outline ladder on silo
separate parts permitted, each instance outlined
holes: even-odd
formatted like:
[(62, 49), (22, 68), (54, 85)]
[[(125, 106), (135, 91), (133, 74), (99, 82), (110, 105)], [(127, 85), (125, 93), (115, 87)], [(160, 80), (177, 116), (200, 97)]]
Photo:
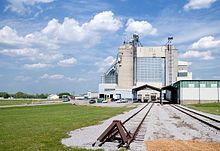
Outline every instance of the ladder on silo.
[(169, 79), (169, 84), (172, 84), (172, 79), (173, 73), (172, 75), (173, 69), (173, 59), (172, 46), (170, 42), (168, 45), (168, 58), (169, 64), (168, 62), (169, 66), (168, 64)]

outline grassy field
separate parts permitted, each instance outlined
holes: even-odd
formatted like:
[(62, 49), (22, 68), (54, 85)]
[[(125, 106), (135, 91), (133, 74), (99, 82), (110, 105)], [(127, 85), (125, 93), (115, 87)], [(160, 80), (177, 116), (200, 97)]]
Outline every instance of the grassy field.
[(0, 106), (13, 105), (29, 104), (33, 104), (36, 103), (34, 104), (38, 103), (42, 103), (51, 101), (54, 102), (63, 102), (60, 100), (54, 100), (56, 101), (52, 100), (0, 100)]
[(205, 112), (213, 114), (220, 115), (220, 103), (209, 103), (205, 104), (196, 104), (186, 105), (189, 107), (193, 109), (194, 109)]
[[(121, 108), (115, 108), (83, 106), (78, 106), (67, 104), (63, 104), (61, 105), (54, 105), (42, 106), (26, 107), (4, 108), (0, 109), (0, 150), (5, 151), (16, 151), (21, 150), (25, 151), (48, 150), (55, 151), (70, 150), (72, 149), (64, 147), (61, 143), (61, 138), (68, 138), (68, 132), (72, 130), (87, 126), (96, 124), (103, 120), (130, 109), (125, 107)], [(71, 150), (84, 150), (74, 148), (76, 149)]]

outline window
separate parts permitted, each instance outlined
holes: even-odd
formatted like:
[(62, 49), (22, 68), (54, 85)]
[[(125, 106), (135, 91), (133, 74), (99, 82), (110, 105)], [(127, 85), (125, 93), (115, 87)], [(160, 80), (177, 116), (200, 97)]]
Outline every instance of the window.
[(162, 58), (158, 58), (142, 57), (138, 57), (137, 60), (137, 81), (140, 82), (163, 82), (164, 72), (164, 63)]
[(190, 88), (194, 88), (195, 87), (194, 84), (188, 84), (189, 89)]
[(211, 88), (217, 88), (217, 84), (211, 84)]
[(206, 84), (200, 84), (201, 89), (202, 88), (206, 88)]
[(178, 77), (187, 77), (188, 73), (186, 72), (178, 72)]

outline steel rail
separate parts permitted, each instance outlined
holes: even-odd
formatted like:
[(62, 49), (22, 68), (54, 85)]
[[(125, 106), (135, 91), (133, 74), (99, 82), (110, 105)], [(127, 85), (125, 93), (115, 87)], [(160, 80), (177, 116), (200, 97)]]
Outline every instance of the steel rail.
[(150, 104), (150, 102), (147, 103), (147, 104), (138, 111), (131, 116), (122, 123), (125, 124), (127, 122), (136, 115), (140, 112)]
[(198, 115), (209, 119), (214, 121), (218, 123), (220, 123), (220, 120), (212, 118), (212, 117), (207, 116), (203, 114), (201, 114), (197, 112), (190, 110), (179, 105), (177, 106), (180, 108), (186, 110), (190, 112)]
[[(118, 148), (124, 145), (125, 145), (126, 148), (129, 148), (129, 146), (135, 138), (138, 133), (139, 130), (143, 122), (150, 111), (154, 104), (154, 101), (150, 107), (147, 112), (141, 120), (136, 129), (135, 128), (135, 132), (133, 134), (129, 132), (125, 129), (128, 135), (131, 135), (128, 137), (130, 137), (127, 143), (124, 144), (123, 142), (120, 142), (118, 146)], [(136, 116), (139, 113), (147, 107), (150, 103), (149, 101), (145, 106), (140, 109), (128, 118), (123, 122), (122, 121), (122, 126), (126, 125), (124, 124), (126, 123)], [(118, 135), (119, 131), (117, 128), (114, 128), (111, 133), (110, 137), (106, 138), (109, 140), (112, 140), (113, 138), (113, 140), (117, 138), (116, 135)], [(101, 143), (97, 146), (102, 146), (106, 141), (107, 140), (100, 142)], [(95, 142), (91, 145), (94, 146), (95, 146), (96, 142)]]
[(149, 113), (152, 108), (154, 104), (153, 102), (152, 104), (145, 115), (141, 121), (133, 134), (131, 139), (128, 144), (127, 149), (131, 143), (135, 140), (135, 138), (137, 135), (141, 127), (141, 126), (143, 123), (145, 119)]
[[(149, 101), (147, 104), (135, 113), (128, 118), (123, 122), (121, 123), (124, 125), (126, 123), (139, 113), (144, 109), (151, 103)], [(117, 129), (114, 129), (112, 133), (112, 137), (110, 137), (110, 139), (116, 135), (117, 135), (118, 131)], [(119, 146), (120, 146), (120, 145), (119, 144)]]
[[(171, 106), (177, 110), (179, 110), (179, 111), (184, 113), (190, 116), (190, 117), (194, 117), (192, 118), (196, 119), (201, 122), (215, 129), (220, 131), (220, 127), (217, 126), (210, 123), (195, 116), (191, 114), (186, 112), (186, 111), (183, 110), (185, 109), (180, 109), (180, 106), (179, 108), (175, 105), (169, 105)], [(199, 116), (199, 113), (198, 114)]]

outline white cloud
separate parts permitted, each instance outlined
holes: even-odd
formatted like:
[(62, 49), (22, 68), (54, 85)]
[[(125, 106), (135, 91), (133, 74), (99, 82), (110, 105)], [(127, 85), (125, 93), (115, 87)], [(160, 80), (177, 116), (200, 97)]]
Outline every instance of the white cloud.
[(121, 26), (121, 22), (119, 19), (115, 18), (113, 13), (110, 11), (104, 11), (94, 16), (90, 21), (85, 23), (81, 25), (78, 21), (73, 18), (71, 18), (65, 17), (63, 23), (59, 23), (58, 19), (53, 19), (49, 21), (47, 26), (42, 30), (42, 33), (48, 37), (52, 38), (58, 41), (59, 40), (63, 40), (69, 42), (86, 42), (87, 46), (89, 42), (91, 44), (98, 42), (96, 41), (100, 39), (100, 36), (106, 32), (114, 32), (118, 30)]
[(137, 33), (141, 35), (142, 36), (152, 35), (156, 35), (157, 34), (157, 30), (158, 29), (154, 28), (153, 27), (149, 22), (145, 21), (134, 21), (136, 20), (129, 18), (126, 24), (126, 26), (127, 26), (125, 30), (128, 33)]
[(81, 24), (76, 20), (72, 18), (65, 17), (63, 22), (60, 23), (57, 19), (53, 19), (48, 22), (47, 26), (40, 31), (31, 33), (24, 36), (19, 36), (16, 31), (16, 30), (11, 28), (7, 26), (3, 27), (0, 31), (0, 43), (5, 44), (9, 44), (15, 46), (19, 45), (20, 46), (39, 48), (39, 47), (53, 49), (58, 49), (60, 45), (72, 44), (80, 44), (84, 47), (88, 47), (92, 46), (98, 42), (106, 33), (110, 32), (114, 32), (118, 30), (121, 26), (121, 21), (113, 16), (115, 15), (110, 11), (105, 11), (96, 15), (88, 22)]
[(38, 51), (37, 49), (29, 48), (25, 48), (21, 49), (6, 49), (0, 50), (0, 54), (2, 54), (14, 57), (20, 57), (18, 56), (23, 57), (30, 57), (38, 55)]
[(22, 48), (20, 49), (6, 49), (0, 50), (0, 54), (1, 54), (13, 57), (20, 57), (25, 58), (30, 60), (47, 62), (47, 63), (50, 62), (58, 60), (64, 57), (63, 56), (61, 53), (54, 51), (49, 51), (43, 52), (42, 50), (31, 48)]
[(196, 9), (209, 8), (212, 4), (213, 3), (217, 1), (218, 0), (188, 0), (189, 2), (188, 3), (184, 5), (184, 10)]
[(8, 26), (4, 26), (0, 31), (0, 43), (13, 44), (24, 44), (25, 42), (24, 38), (23, 37), (19, 37), (17, 34), (16, 30), (13, 29)]
[(55, 49), (59, 48), (54, 39), (50, 39), (46, 36), (39, 32), (37, 32), (31, 33), (25, 36), (20, 36), (18, 35), (16, 30), (8, 26), (4, 26), (1, 30), (0, 28), (0, 43), (4, 44), (13, 45), (11, 46), (28, 47), (47, 47), (45, 48)]
[(57, 80), (67, 80), (69, 81), (82, 82), (90, 80), (85, 78), (79, 77), (81, 78), (73, 77), (69, 77), (62, 74), (50, 74), (52, 75), (48, 74), (45, 74), (40, 77), (42, 79)]
[(51, 75), (47, 74), (45, 74), (39, 78), (44, 79), (49, 79), (54, 80), (63, 79), (65, 76), (61, 74), (55, 74)]
[(26, 64), (25, 63), (24, 68), (29, 69), (35, 69), (46, 68), (52, 66), (49, 64), (41, 63), (38, 63), (34, 64)]
[(98, 72), (105, 72), (116, 60), (114, 57), (110, 56), (107, 57), (103, 60), (96, 62), (95, 65), (97, 65), (99, 69), (98, 68)]
[(83, 24), (83, 27), (90, 30), (100, 31), (104, 30), (102, 31), (117, 31), (121, 26), (121, 21), (119, 19), (115, 18), (114, 19), (114, 15), (113, 12), (109, 11), (104, 11), (94, 16), (94, 18), (88, 23)]
[(215, 40), (215, 38), (211, 36), (207, 36), (202, 38), (199, 40), (199, 41), (192, 44), (192, 48), (195, 49), (202, 49), (213, 48), (220, 47), (220, 40)]
[(182, 54), (180, 54), (180, 58), (196, 58), (204, 60), (210, 60), (215, 58), (212, 56), (212, 52), (210, 51), (205, 51), (201, 52), (199, 51), (195, 51), (189, 50), (191, 51), (188, 51)]
[(13, 12), (15, 12), (19, 14), (24, 14), (29, 12), (30, 10), (28, 6), (33, 6), (37, 4), (44, 3), (50, 3), (54, 1), (55, 0), (7, 0), (9, 4), (6, 6), (5, 11), (9, 10)]
[(15, 80), (20, 81), (27, 81), (31, 79), (32, 78), (28, 76), (24, 76), (20, 75), (22, 76), (17, 76), (16, 75)]
[(63, 66), (69, 66), (73, 65), (77, 63), (77, 60), (76, 59), (72, 57), (72, 58), (61, 60), (58, 62), (58, 65)]

